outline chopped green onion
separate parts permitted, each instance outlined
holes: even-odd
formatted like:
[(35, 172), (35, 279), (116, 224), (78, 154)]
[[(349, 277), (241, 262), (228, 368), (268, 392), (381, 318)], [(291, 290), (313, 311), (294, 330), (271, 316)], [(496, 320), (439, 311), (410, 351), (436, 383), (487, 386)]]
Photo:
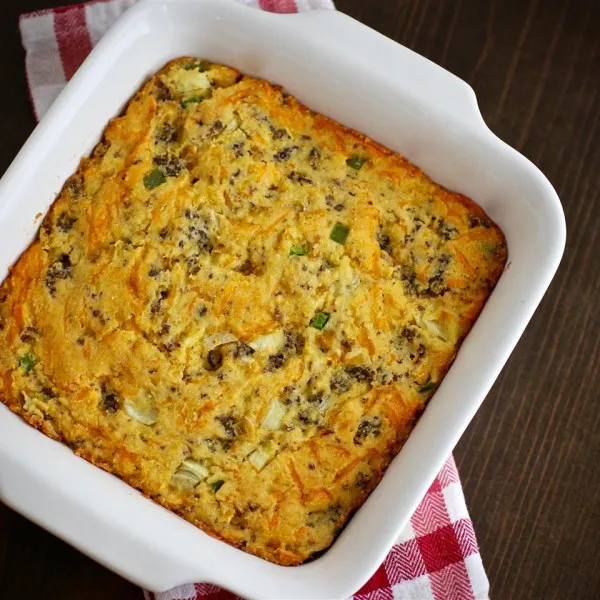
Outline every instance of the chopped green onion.
[(436, 388), (436, 383), (432, 381), (430, 381), (419, 388), (419, 393), (426, 393)]
[(220, 488), (225, 484), (224, 480), (218, 480), (210, 484), (210, 486), (212, 490), (214, 493), (218, 492)]
[(336, 223), (333, 227), (330, 233), (330, 239), (340, 244), (344, 244), (348, 236), (350, 231), (349, 227), (341, 223)]
[(188, 71), (194, 70), (196, 69), (200, 71), (200, 72), (204, 72), (208, 70), (208, 66), (204, 61), (200, 61), (198, 62), (190, 63), (185, 66), (184, 69)]
[(302, 246), (291, 246), (289, 253), (290, 256), (304, 256), (308, 253), (306, 247)]
[(199, 96), (191, 96), (181, 101), (181, 107), (184, 108), (189, 104), (194, 103), (199, 103), (203, 101), (205, 97)]
[(18, 357), (19, 366), (23, 368), (27, 373), (31, 371), (37, 362), (34, 356), (30, 354), (23, 355), (25, 356)]
[(311, 326), (319, 330), (323, 330), (330, 318), (330, 313), (318, 312), (314, 316), (310, 323)]
[(357, 156), (352, 156), (346, 160), (346, 164), (351, 168), (355, 170), (360, 170), (365, 163), (367, 159), (363, 157)]
[(143, 183), (147, 190), (151, 190), (161, 185), (166, 182), (166, 178), (160, 169), (155, 169), (150, 172), (144, 176)]

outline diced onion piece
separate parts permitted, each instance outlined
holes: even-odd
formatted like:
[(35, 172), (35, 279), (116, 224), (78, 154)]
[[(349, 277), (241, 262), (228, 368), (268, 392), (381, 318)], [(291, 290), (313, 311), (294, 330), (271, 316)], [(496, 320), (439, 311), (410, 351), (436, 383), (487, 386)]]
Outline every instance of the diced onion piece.
[(277, 400), (274, 400), (271, 405), (262, 423), (262, 428), (273, 431), (277, 430), (280, 428), (282, 420), (285, 415), (286, 411), (285, 407)]
[(332, 399), (330, 396), (326, 396), (321, 402), (318, 408), (318, 412), (322, 415), (324, 414), (328, 411), (332, 404)]
[(264, 449), (259, 447), (253, 452), (249, 455), (248, 459), (251, 464), (258, 470), (262, 470), (267, 463), (271, 459), (271, 455)]
[(22, 393), (24, 401), (23, 406), (23, 410), (28, 413), (39, 414), (37, 415), (43, 416), (48, 407), (46, 403), (41, 400), (37, 398), (31, 398), (27, 393), (23, 392)]
[(172, 483), (181, 488), (189, 490), (194, 488), (198, 484), (200, 480), (195, 474), (188, 471), (183, 470), (179, 470), (175, 472), (172, 478)]
[(27, 412), (29, 406), (33, 404), (32, 401), (31, 397), (25, 392), (23, 390), (22, 394), (24, 401), (24, 408)]
[(434, 319), (423, 317), (421, 320), (422, 324), (432, 333), (436, 336), (445, 341), (448, 341), (447, 333), (440, 323)]
[[(248, 457), (252, 453), (255, 448), (255, 443), (248, 441), (241, 442), (241, 441), (236, 444), (236, 451), (240, 456)], [(251, 434), (249, 437), (253, 437)]]
[(183, 93), (196, 92), (201, 92), (210, 88), (210, 81), (205, 73), (201, 72), (198, 68), (194, 70), (185, 70), (178, 72), (175, 78), (175, 84), (178, 91)]
[(335, 284), (336, 290), (338, 294), (347, 295), (352, 295), (357, 288), (360, 282), (360, 276), (353, 268), (347, 256), (344, 256), (340, 262), (338, 272), (339, 278)]
[(360, 347), (353, 349), (345, 355), (349, 359), (354, 359), (360, 357), (363, 353), (363, 349)]
[(208, 476), (209, 472), (207, 468), (199, 462), (192, 459), (185, 459), (174, 474), (172, 478), (172, 483), (184, 489), (193, 489), (200, 481)]
[(353, 349), (349, 352), (345, 354), (343, 359), (346, 364), (354, 365), (364, 363), (365, 359), (363, 348), (359, 347)]
[[(255, 433), (257, 428), (253, 420), (247, 416), (243, 417), (242, 429), (246, 434), (247, 439), (254, 439)], [(250, 452), (250, 449), (247, 450), (246, 455)]]
[(246, 364), (252, 363), (254, 359), (252, 355), (248, 354), (250, 355), (240, 355), (237, 360), (241, 363)]
[(205, 350), (209, 351), (219, 346), (239, 341), (233, 334), (225, 332), (218, 332), (205, 338), (204, 343)]
[(237, 130), (239, 126), (238, 120), (234, 118), (234, 119), (230, 120), (226, 125), (225, 132), (229, 133)]
[(155, 424), (157, 419), (157, 412), (155, 408), (151, 407), (147, 409), (142, 409), (135, 406), (128, 402), (125, 402), (125, 406), (124, 406), (126, 414), (136, 421), (149, 426)]
[(256, 351), (260, 351), (273, 352), (279, 349), (285, 342), (285, 336), (282, 331), (277, 331), (263, 336), (262, 336), (248, 343), (249, 346)]
[(204, 343), (204, 336), (202, 331), (198, 331), (191, 335), (187, 335), (180, 340), (181, 346), (183, 349), (192, 348), (199, 343)]
[(209, 474), (209, 470), (201, 463), (192, 459), (185, 459), (179, 468), (179, 470), (185, 470), (195, 474), (199, 479), (205, 479)]

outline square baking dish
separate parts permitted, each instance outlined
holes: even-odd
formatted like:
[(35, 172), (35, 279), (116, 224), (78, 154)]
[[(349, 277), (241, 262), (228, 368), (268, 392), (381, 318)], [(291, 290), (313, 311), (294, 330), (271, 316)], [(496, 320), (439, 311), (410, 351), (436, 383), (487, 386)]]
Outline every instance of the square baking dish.
[(472, 88), (447, 71), (346, 16), (333, 11), (315, 11), (292, 15), (277, 15), (252, 9), (227, 0), (144, 0), (125, 13), (93, 51), (32, 134), (0, 182), (0, 281), (32, 240), (43, 216), (82, 156), (93, 148), (109, 119), (118, 114), (143, 81), (170, 59), (191, 54), (234, 66), (244, 72), (279, 83), (308, 106), (362, 132), (406, 156), (440, 184), (471, 197), (500, 225), (508, 241), (509, 263), (456, 360), (401, 452), (393, 461), (379, 485), (324, 556), (299, 567), (281, 567), (245, 553), (211, 537), (27, 425), (0, 403), (0, 498), (11, 507), (131, 581), (155, 592), (189, 582), (214, 583), (249, 599), (339, 600), (355, 593), (378, 567), (491, 387), (546, 290), (558, 266), (565, 244), (565, 218), (554, 188), (534, 165), (491, 133), (482, 120)]

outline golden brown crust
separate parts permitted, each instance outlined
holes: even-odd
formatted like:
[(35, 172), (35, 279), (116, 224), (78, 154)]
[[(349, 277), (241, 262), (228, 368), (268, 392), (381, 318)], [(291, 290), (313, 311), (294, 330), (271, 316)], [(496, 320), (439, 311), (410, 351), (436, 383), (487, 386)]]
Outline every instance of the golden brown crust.
[(143, 86), (122, 116), (110, 122), (101, 141), (66, 184), (44, 220), (38, 239), (25, 251), (0, 288), (0, 398), (19, 415), (51, 437), (69, 445), (78, 455), (114, 474), (215, 537), (282, 565), (298, 564), (327, 548), (345, 523), (375, 487), (449, 367), (504, 267), (506, 248), (501, 231), (472, 200), (438, 186), (402, 156), (304, 106), (268, 82), (240, 75), (239, 71), (188, 57), (172, 61)]

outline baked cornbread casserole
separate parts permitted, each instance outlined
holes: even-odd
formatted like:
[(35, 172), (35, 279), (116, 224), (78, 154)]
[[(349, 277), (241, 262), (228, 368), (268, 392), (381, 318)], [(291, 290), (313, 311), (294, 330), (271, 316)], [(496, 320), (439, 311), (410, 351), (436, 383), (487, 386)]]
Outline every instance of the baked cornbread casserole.
[(91, 156), (82, 160), (45, 217), (37, 238), (19, 259), (0, 288), (0, 399), (30, 424), (71, 447), (78, 455), (114, 474), (211, 535), (280, 565), (296, 565), (326, 549), (378, 482), (444, 376), (503, 269), (507, 252), (501, 231), (472, 200), (437, 185), (403, 157), (309, 109), (276, 86), (226, 67), (189, 57), (172, 61), (143, 85), (121, 116), (111, 121)]

